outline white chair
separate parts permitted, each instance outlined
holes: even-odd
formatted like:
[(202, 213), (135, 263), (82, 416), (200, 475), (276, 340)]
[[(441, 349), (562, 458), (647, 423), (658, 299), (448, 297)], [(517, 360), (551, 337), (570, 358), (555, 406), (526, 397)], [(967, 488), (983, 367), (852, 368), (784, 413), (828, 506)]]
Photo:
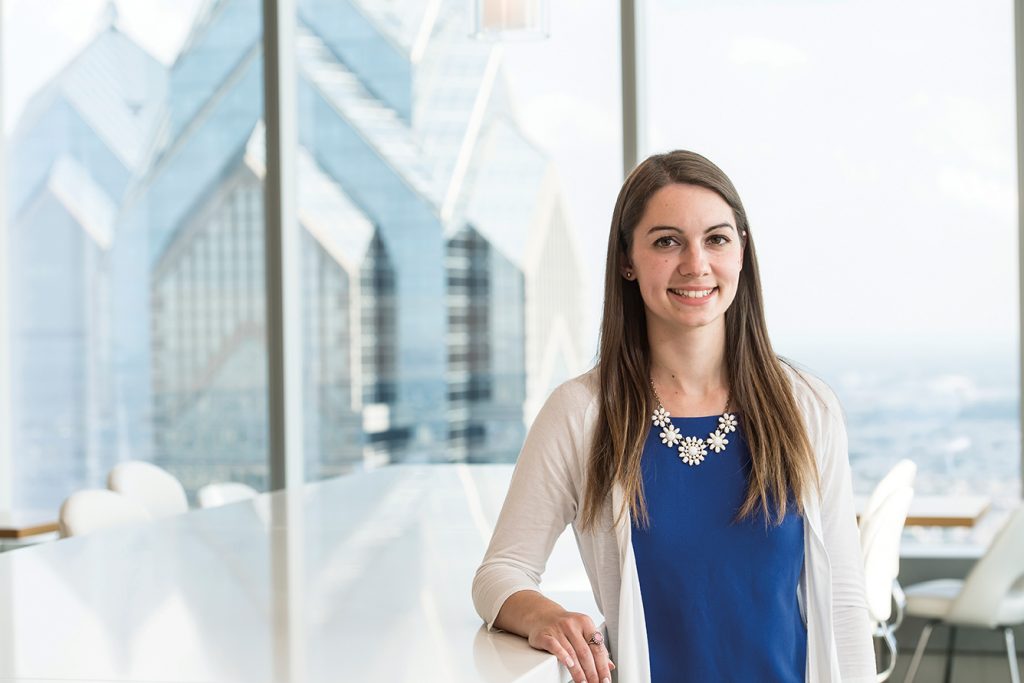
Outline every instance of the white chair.
[(106, 529), (147, 521), (152, 518), (147, 510), (137, 502), (109, 490), (93, 489), (75, 492), (66, 499), (61, 506), (58, 519), (59, 533), (60, 537), (67, 538)]
[(888, 473), (878, 482), (860, 515), (860, 525), (863, 529), (864, 523), (868, 520), (891, 493), (901, 488), (912, 488), (916, 477), (917, 465), (909, 459), (903, 459), (890, 469)]
[(109, 489), (134, 500), (146, 508), (153, 518), (158, 518), (187, 512), (188, 508), (187, 498), (184, 489), (179, 481), (167, 471), (150, 463), (139, 461), (127, 461), (117, 465), (109, 472), (107, 484)]
[(222, 482), (209, 484), (199, 489), (197, 493), (197, 501), (200, 508), (210, 508), (250, 499), (258, 495), (258, 491), (245, 484), (234, 482)]
[(873, 625), (873, 636), (882, 639), (889, 651), (888, 667), (877, 675), (877, 681), (887, 681), (895, 667), (897, 648), (894, 633), (899, 624), (888, 623), (892, 613), (893, 594), (892, 589), (899, 572), (900, 543), (905, 522), (914, 493), (912, 489), (904, 487), (892, 492), (877, 508), (872, 516), (862, 528), (860, 537), (865, 569), (865, 586), (868, 609)]
[[(912, 489), (916, 477), (917, 467), (915, 463), (908, 459), (903, 459), (890, 469), (874, 489), (860, 516), (859, 525), (862, 530), (881, 505), (894, 491), (903, 488)], [(892, 599), (896, 607), (896, 613), (895, 618), (891, 625), (893, 631), (899, 628), (904, 619), (906, 599), (902, 588), (898, 580), (894, 580), (892, 587)], [(894, 575), (898, 575), (898, 554), (895, 558), (895, 565), (892, 570)]]
[(913, 681), (929, 638), (936, 624), (945, 624), (951, 629), (946, 662), (945, 681), (951, 680), (956, 631), (958, 627), (1002, 629), (1007, 650), (1011, 682), (1020, 683), (1013, 626), (1024, 623), (1024, 518), (1024, 506), (1019, 505), (993, 540), (989, 548), (963, 580), (941, 579), (920, 583), (906, 589), (908, 615), (930, 619), (923, 629), (904, 683)]

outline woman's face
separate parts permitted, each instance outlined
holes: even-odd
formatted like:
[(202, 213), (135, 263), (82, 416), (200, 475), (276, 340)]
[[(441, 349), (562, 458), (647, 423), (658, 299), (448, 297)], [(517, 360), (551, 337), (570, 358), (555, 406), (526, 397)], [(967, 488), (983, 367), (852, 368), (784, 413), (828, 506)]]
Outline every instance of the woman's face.
[(665, 186), (651, 196), (639, 223), (634, 229), (631, 251), (622, 272), (624, 278), (637, 280), (649, 322), (670, 331), (724, 324), (724, 314), (734, 299), (742, 266), (743, 248), (731, 207), (716, 192), (700, 186), (676, 183)]

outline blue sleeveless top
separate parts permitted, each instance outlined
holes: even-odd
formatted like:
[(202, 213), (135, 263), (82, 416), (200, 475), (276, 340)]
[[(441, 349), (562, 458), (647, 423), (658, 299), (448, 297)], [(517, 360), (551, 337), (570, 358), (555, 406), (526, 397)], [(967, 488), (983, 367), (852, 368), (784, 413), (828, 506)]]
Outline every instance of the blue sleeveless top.
[[(765, 526), (763, 512), (735, 524), (733, 520), (745, 497), (751, 456), (739, 429), (726, 435), (729, 443), (720, 454), (708, 448), (704, 461), (691, 467), (680, 459), (678, 449), (661, 443), (662, 428), (653, 425), (643, 449), (641, 466), (650, 525), (646, 530), (633, 523), (632, 540), (644, 608), (653, 683), (757, 681), (763, 683), (805, 681), (807, 633), (800, 614), (797, 595), (804, 554), (802, 517), (790, 506), (781, 526)], [(682, 435), (705, 438), (718, 427), (718, 416), (671, 419)]]

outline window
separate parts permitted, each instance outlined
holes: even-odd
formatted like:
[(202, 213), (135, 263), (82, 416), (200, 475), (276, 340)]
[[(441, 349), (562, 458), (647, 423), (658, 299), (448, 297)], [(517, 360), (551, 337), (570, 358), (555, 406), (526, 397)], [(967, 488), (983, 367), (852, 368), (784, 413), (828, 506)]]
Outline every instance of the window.
[[(831, 383), (847, 412), (855, 490), (865, 494), (893, 463), (906, 456), (918, 463), (917, 495), (984, 493), (1004, 508), (1020, 499), (1017, 345), (1016, 172), (1012, 2), (989, 3), (966, 10), (955, 3), (678, 2), (659, 0), (651, 3), (645, 24), (648, 152), (682, 147), (704, 153), (730, 174), (746, 204), (759, 253), (769, 321), (778, 352), (796, 359)], [(978, 536), (913, 528), (917, 540), (979, 540), (998, 526), (998, 515), (989, 515)]]
[(233, 480), (266, 487), (267, 467), (263, 281), (262, 156), (259, 121), (262, 111), (260, 15), (244, 2), (203, 3), (148, 0), (108, 3), (45, 1), (4, 3), (4, 97), (7, 143), (9, 281), (10, 286), (15, 506), (55, 508), (75, 488), (103, 486), (108, 469), (122, 459), (150, 460), (175, 474), (190, 492), (211, 481)]
[[(301, 0), (297, 4), (298, 206), (301, 252), (303, 431), (306, 475), (314, 479), (394, 462), (513, 461), (532, 417), (555, 385), (586, 368), (593, 354), (606, 229), (620, 177), (620, 151), (618, 67), (618, 8), (553, 7), (550, 39), (531, 43), (494, 44), (470, 39), (470, 5), (457, 3)], [(266, 170), (260, 4), (252, 0), (8, 1), (4, 6), (6, 153), (11, 261), (16, 506), (54, 508), (72, 489), (101, 485), (112, 464), (130, 458), (154, 461), (177, 475), (191, 492), (207, 482), (227, 479), (267, 487), (267, 404), (263, 185)]]
[[(347, 284), (333, 307), (308, 306), (305, 327), (306, 476), (317, 478), (390, 462), (514, 462), (531, 418), (555, 386), (585, 368), (593, 353), (594, 284), (600, 284), (605, 236), (620, 175), (619, 86), (605, 74), (618, 72), (618, 21), (617, 8), (553, 7), (551, 38), (540, 42), (499, 44), (471, 39), (471, 6), (466, 3), (428, 3), (364, 0), (356, 13), (346, 3), (312, 0), (298, 4), (299, 206), (304, 238), (317, 258), (302, 267)], [(324, 400), (328, 377), (314, 357), (338, 363), (336, 402)], [(356, 321), (346, 334), (326, 336), (320, 332), (340, 320)]]

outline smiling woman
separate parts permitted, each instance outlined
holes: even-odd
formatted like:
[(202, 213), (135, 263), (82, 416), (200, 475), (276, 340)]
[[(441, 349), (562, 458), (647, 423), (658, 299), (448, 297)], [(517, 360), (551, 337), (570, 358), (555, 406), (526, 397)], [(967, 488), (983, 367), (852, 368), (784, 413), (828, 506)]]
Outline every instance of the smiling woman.
[[(598, 367), (558, 388), (540, 412), (522, 450), (494, 535), (474, 582), (474, 601), (487, 625), (518, 633), (567, 664), (575, 681), (607, 681), (615, 666), (619, 682), (701, 680), (874, 681), (874, 670), (844, 428), (839, 402), (824, 382), (794, 369), (775, 354), (767, 335), (755, 250), (744, 207), (730, 179), (709, 160), (693, 152), (678, 151), (647, 158), (626, 180), (617, 198), (608, 242), (604, 311)], [(539, 578), (556, 538), (572, 523), (598, 605), (606, 619), (608, 640), (587, 615), (570, 612), (539, 594)]]

